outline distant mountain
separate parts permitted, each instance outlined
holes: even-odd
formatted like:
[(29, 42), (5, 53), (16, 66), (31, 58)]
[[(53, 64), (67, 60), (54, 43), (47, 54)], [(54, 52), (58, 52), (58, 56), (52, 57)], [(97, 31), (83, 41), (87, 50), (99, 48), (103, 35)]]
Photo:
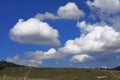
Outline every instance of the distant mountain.
[(9, 67), (23, 67), (25, 66), (14, 64), (16, 63), (12, 63), (4, 61), (0, 61), (0, 68)]
[(113, 70), (120, 70), (120, 66), (113, 68)]

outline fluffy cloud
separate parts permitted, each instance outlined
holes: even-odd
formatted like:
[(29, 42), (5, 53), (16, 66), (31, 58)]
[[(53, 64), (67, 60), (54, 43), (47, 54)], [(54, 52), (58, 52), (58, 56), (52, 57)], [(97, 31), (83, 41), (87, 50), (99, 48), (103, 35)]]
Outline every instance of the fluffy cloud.
[[(7, 60), (12, 62), (17, 63), (17, 62), (21, 64), (26, 64), (26, 62), (28, 62), (32, 64), (33, 66), (37, 66), (37, 64), (41, 64), (39, 63), (43, 60), (55, 59), (53, 60), (60, 59), (65, 56), (70, 54), (74, 54), (74, 55), (71, 59), (72, 62), (81, 62), (79, 63), (87, 62), (91, 62), (95, 60), (98, 61), (107, 61), (114, 60), (118, 58), (119, 60), (119, 57), (113, 56), (107, 53), (113, 53), (120, 52), (120, 32), (118, 32), (113, 28), (109, 26), (105, 25), (106, 26), (101, 26), (97, 24), (88, 24), (84, 21), (81, 22), (77, 22), (77, 27), (80, 28), (81, 34), (82, 35), (78, 38), (73, 39), (75, 40), (69, 40), (66, 42), (64, 47), (61, 47), (56, 50), (57, 49), (52, 48), (45, 52), (43, 51), (27, 52), (27, 58), (29, 57), (31, 60), (22, 60), (19, 62), (20, 59), (15, 57), (13, 58), (7, 58)], [(90, 53), (102, 53), (100, 57), (96, 58), (93, 57), (88, 55)], [(22, 62), (24, 61), (24, 63)], [(105, 54), (106, 53), (108, 54)], [(37, 62), (38, 61), (40, 62)], [(36, 64), (33, 64), (34, 63)]]
[(120, 50), (120, 32), (118, 32), (111, 27), (106, 25), (107, 26), (99, 26), (96, 24), (90, 25), (92, 24), (86, 24), (86, 22), (78, 22), (77, 25), (82, 31), (83, 29), (83, 34), (82, 32), (80, 37), (73, 40), (68, 40), (63, 48), (60, 48), (60, 51), (67, 53), (81, 54), (84, 53), (106, 53), (119, 52)]
[(60, 17), (66, 19), (78, 19), (82, 16), (84, 16), (84, 12), (78, 8), (76, 4), (72, 2), (67, 3), (65, 6), (63, 6), (59, 7), (59, 8), (57, 12)]
[[(90, 62), (94, 60), (103, 61), (108, 61), (118, 59), (120, 59), (120, 57), (118, 56), (113, 56), (110, 54), (104, 54), (107, 53), (113, 53), (120, 52), (120, 32), (116, 30), (115, 29), (113, 26), (120, 27), (120, 22), (119, 24), (120, 19), (120, 15), (119, 17), (120, 11), (120, 0), (103, 0), (105, 1), (97, 0), (92, 1), (94, 2), (88, 1), (87, 2), (87, 3), (93, 11), (90, 12), (98, 13), (94, 15), (96, 15), (104, 22), (108, 22), (109, 24), (102, 25), (94, 24), (87, 24), (86, 21), (78, 22), (77, 21), (77, 26), (80, 30), (81, 34), (80, 37), (76, 38), (73, 40), (69, 40), (65, 43), (64, 47), (61, 47), (56, 50), (57, 49), (52, 48), (47, 51), (40, 51), (40, 50), (33, 52), (27, 52), (26, 54), (30, 59), (31, 60), (26, 60), (22, 59), (18, 56), (11, 58), (8, 57), (7, 60), (8, 61), (21, 64), (21, 65), (38, 66), (42, 64), (42, 60), (57, 59), (59, 59), (65, 56), (70, 54), (74, 54), (74, 55), (71, 59), (72, 62), (81, 62), (79, 63), (86, 62)], [(44, 13), (46, 14), (38, 13), (35, 17), (35, 18), (28, 19), (27, 21), (23, 21), (21, 18), (18, 22), (10, 31), (10, 37), (11, 39), (20, 43), (28, 43), (44, 45), (60, 45), (60, 43), (58, 39), (59, 35), (57, 30), (52, 28), (50, 25), (42, 21), (42, 20), (51, 19), (65, 19), (78, 20), (86, 14), (81, 10), (78, 7), (74, 2), (70, 2), (63, 6), (60, 6), (55, 14), (47, 12)], [(102, 53), (99, 57), (95, 58), (91, 56), (87, 55), (90, 53)], [(94, 11), (95, 9), (96, 11), (96, 12)], [(112, 23), (112, 27), (111, 25)]]
[(34, 17), (39, 20), (52, 19), (69, 19), (78, 20), (79, 18), (84, 16), (86, 14), (81, 10), (79, 9), (77, 5), (73, 2), (70, 2), (65, 5), (64, 6), (60, 6), (58, 10), (57, 11), (57, 15), (55, 15), (51, 13), (47, 12), (44, 14), (39, 13)]
[(76, 55), (72, 57), (71, 61), (74, 62), (80, 62), (81, 63), (86, 62), (90, 62), (94, 60), (94, 58), (86, 54), (82, 54), (80, 55)]
[(58, 59), (62, 57), (62, 55), (53, 48), (50, 49), (46, 52), (41, 51), (31, 52), (27, 52), (26, 54), (27, 56), (32, 58), (36, 60), (41, 60), (54, 59)]
[(46, 23), (33, 18), (28, 19), (27, 21), (23, 21), (23, 19), (20, 19), (17, 23), (10, 31), (10, 38), (14, 41), (21, 43), (30, 43), (34, 44), (47, 45), (52, 45), (56, 46), (60, 45), (60, 43), (58, 39), (59, 35), (58, 36), (58, 32), (57, 30), (52, 28), (49, 24)]
[[(104, 17), (102, 15), (100, 17), (104, 22), (108, 22), (109, 23), (108, 25), (110, 25), (113, 27), (118, 31), (120, 32), (120, 14), (117, 15), (115, 15), (111, 17), (106, 17), (106, 16)], [(105, 17), (106, 17), (106, 18)]]
[(93, 2), (89, 1), (87, 1), (87, 4), (92, 7), (95, 7), (101, 10), (106, 13), (111, 13), (109, 14), (115, 13), (119, 11), (120, 13), (120, 0), (94, 0)]
[(62, 54), (57, 51), (56, 49), (52, 48), (50, 49), (49, 50), (45, 52), (46, 51), (40, 51), (30, 52), (26, 52), (24, 56), (25, 58), (22, 57), (18, 55), (15, 55), (15, 56), (11, 58), (12, 57), (7, 57), (6, 60), (8, 62), (16, 63), (17, 64), (27, 66), (38, 67), (44, 64), (43, 63), (42, 61), (45, 60), (58, 60), (64, 57), (65, 55)]
[[(120, 19), (120, 5), (119, 7), (120, 3), (120, 0), (103, 0), (105, 1), (99, 0), (94, 0), (93, 2), (89, 1), (87, 1), (87, 3), (90, 7), (92, 13), (90, 13), (96, 17), (100, 18), (101, 21), (106, 23), (106, 24), (111, 26), (115, 28), (115, 29), (120, 31), (120, 21), (119, 23)], [(93, 16), (92, 18), (94, 18)]]
[(34, 60), (26, 60), (19, 57), (21, 56), (17, 55), (12, 58), (8, 57), (7, 57), (6, 61), (14, 63), (21, 65), (30, 66), (37, 67), (41, 65), (42, 63), (42, 61)]

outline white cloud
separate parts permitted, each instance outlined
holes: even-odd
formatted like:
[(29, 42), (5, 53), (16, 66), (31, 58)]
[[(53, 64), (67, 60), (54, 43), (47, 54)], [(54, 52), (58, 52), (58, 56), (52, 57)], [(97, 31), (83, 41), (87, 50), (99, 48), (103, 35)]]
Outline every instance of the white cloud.
[[(105, 1), (97, 0), (92, 1), (94, 2), (88, 1), (87, 0), (87, 4), (92, 8), (90, 9), (94, 9), (99, 12), (97, 12), (97, 16), (99, 16), (99, 18), (106, 22), (109, 22), (110, 24), (101, 25), (95, 24), (87, 24), (86, 21), (78, 22), (77, 23), (77, 27), (80, 28), (81, 34), (81, 36), (72, 40), (68, 40), (63, 47), (58, 48), (58, 50), (52, 48), (45, 52), (46, 51), (40, 51), (40, 50), (33, 52), (27, 52), (27, 57), (32, 58), (31, 60), (23, 60), (18, 56), (11, 58), (8, 57), (7, 60), (12, 62), (17, 63), (24, 65), (37, 66), (41, 64), (42, 64), (42, 60), (55, 59), (59, 59), (69, 54), (74, 54), (74, 55), (71, 59), (72, 62), (78, 62), (82, 63), (83, 62), (87, 62), (95, 60), (93, 57), (88, 55), (90, 53), (102, 53), (100, 57), (97, 59), (96, 60), (103, 61), (109, 61), (115, 59), (120, 59), (120, 57), (118, 56), (112, 56), (109, 54), (103, 54), (106, 53), (111, 53), (120, 52), (120, 32), (117, 31), (113, 26), (116, 26), (117, 28), (120, 27), (120, 23), (119, 22), (120, 20), (119, 15), (115, 15), (118, 14), (120, 14), (120, 0), (103, 0)], [(10, 30), (10, 35), (11, 39), (20, 43), (28, 43), (44, 45), (60, 45), (60, 43), (58, 39), (59, 35), (57, 30), (52, 28), (50, 25), (40, 20), (53, 19), (65, 19), (78, 20), (86, 14), (81, 10), (78, 7), (74, 2), (70, 2), (63, 6), (60, 6), (55, 14), (47, 12), (44, 13), (46, 14), (38, 13), (35, 17), (35, 18), (28, 19), (27, 21), (24, 21), (20, 19), (16, 25)], [(112, 26), (109, 26), (111, 25), (112, 23)]]
[(59, 7), (58, 12), (57, 10), (58, 16), (60, 16), (61, 18), (68, 19), (79, 19), (79, 18), (84, 16), (84, 12), (78, 8), (78, 7), (75, 3), (71, 2), (68, 3), (64, 6)]
[(17, 55), (12, 58), (8, 57), (7, 57), (6, 61), (14, 63), (21, 65), (28, 66), (39, 67), (42, 63), (42, 61), (34, 60), (26, 60), (19, 57), (21, 56)]
[(92, 7), (95, 7), (101, 10), (106, 13), (111, 13), (109, 14), (120, 12), (120, 0), (94, 0), (93, 2), (89, 1), (87, 1), (87, 4)]
[(65, 44), (65, 46), (59, 49), (61, 51), (67, 53), (80, 54), (85, 53), (89, 54), (87, 53), (106, 53), (119, 52), (120, 50), (120, 32), (118, 32), (111, 27), (106, 25), (107, 26), (99, 26), (96, 24), (90, 25), (92, 24), (86, 24), (86, 22), (78, 22), (77, 25), (81, 29), (83, 30), (83, 34), (82, 32), (80, 37), (73, 40), (68, 40)]
[(52, 28), (49, 24), (46, 23), (33, 18), (28, 19), (27, 21), (23, 21), (21, 18), (17, 23), (10, 31), (10, 38), (14, 41), (21, 43), (29, 43), (33, 44), (48, 45), (52, 45), (56, 46), (60, 45), (60, 43), (58, 39), (59, 35), (58, 36), (58, 32), (57, 30)]
[(31, 57), (36, 60), (41, 60), (54, 59), (59, 59), (63, 56), (53, 48), (50, 49), (46, 52), (40, 51), (32, 52), (28, 52), (26, 53), (28, 57)]
[(79, 55), (74, 55), (71, 59), (72, 62), (80, 62), (81, 63), (86, 62), (90, 62), (94, 60), (94, 58), (93, 57), (86, 54), (83, 54)]
[(86, 21), (79, 22), (78, 20), (76, 27), (77, 26), (79, 28), (82, 34), (85, 34), (92, 31), (94, 26), (92, 25), (87, 25)]
[(103, 21), (108, 22), (109, 22), (112, 27), (113, 27), (118, 31), (120, 31), (120, 15), (116, 15), (112, 17), (105, 17), (107, 18), (101, 17), (101, 18)]
[(62, 6), (59, 7), (57, 11), (57, 15), (55, 15), (51, 13), (47, 12), (44, 14), (39, 13), (34, 17), (39, 20), (52, 19), (65, 19), (78, 20), (79, 18), (84, 16), (86, 14), (81, 10), (79, 9), (77, 5), (73, 2), (68, 2), (66, 5)]
[(60, 19), (60, 17), (48, 12), (44, 13), (46, 14), (38, 13), (39, 14), (35, 15), (35, 18), (39, 20), (52, 19)]
[[(61, 47), (56, 50), (57, 49), (52, 48), (45, 52), (44, 51), (28, 52), (27, 53), (27, 57), (31, 58), (33, 59), (26, 61), (27, 60), (23, 60), (20, 62), (18, 63), (23, 63), (23, 61), (25, 61), (24, 64), (28, 64), (25, 62), (28, 62), (32, 64), (32, 63), (36, 63), (32, 65), (37, 66), (36, 64), (39, 64), (42, 60), (57, 59), (59, 59), (69, 54), (74, 54), (74, 55), (71, 60), (73, 62), (87, 62), (95, 60), (95, 59), (91, 56), (90, 56), (86, 54), (93, 53), (111, 53), (120, 52), (120, 32), (117, 31), (113, 28), (107, 25), (103, 26), (96, 24), (88, 24), (84, 21), (81, 22), (77, 22), (77, 27), (80, 28), (81, 34), (81, 36), (77, 38), (76, 38), (73, 40), (69, 40), (66, 42), (64, 47)], [(104, 55), (107, 57), (102, 56), (97, 59), (96, 60), (102, 61), (102, 60), (106, 61), (110, 61), (110, 60), (118, 58), (119, 57), (114, 56), (114, 57), (110, 55)], [(16, 58), (15, 57), (13, 58), (8, 58), (8, 62), (9, 61), (13, 62), (12, 61), (16, 63), (16, 61), (18, 62)], [(36, 62), (39, 61), (40, 61), (40, 62)], [(18, 60), (20, 60), (19, 58)]]
[(112, 26), (113, 27), (117, 30), (120, 31), (120, 21), (119, 23), (120, 19), (120, 5), (119, 7), (120, 3), (120, 0), (94, 0), (93, 2), (89, 1), (87, 1), (87, 3), (90, 7), (92, 13), (91, 14), (91, 15), (95, 16), (91, 18), (98, 17), (95, 19), (100, 18), (102, 22), (104, 22), (108, 25)]
[(15, 55), (15, 56), (11, 58), (12, 57), (7, 57), (6, 60), (8, 62), (16, 63), (17, 64), (26, 66), (39, 67), (42, 65), (44, 65), (43, 62), (43, 60), (55, 60), (55, 63), (57, 59), (58, 60), (64, 57), (64, 55), (63, 55), (56, 50), (57, 49), (52, 48), (50, 49), (49, 50), (45, 52), (46, 51), (40, 51), (30, 52), (26, 52), (24, 56), (24, 58), (18, 55)]

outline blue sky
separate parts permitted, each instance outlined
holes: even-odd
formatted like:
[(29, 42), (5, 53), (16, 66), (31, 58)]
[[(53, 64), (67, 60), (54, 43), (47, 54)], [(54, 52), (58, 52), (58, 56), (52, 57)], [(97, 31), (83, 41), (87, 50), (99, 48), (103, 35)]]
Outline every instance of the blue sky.
[(114, 67), (120, 65), (120, 53), (119, 55), (120, 49), (120, 22), (119, 24), (120, 18), (120, 1), (118, 0), (91, 0), (93, 1), (87, 0), (51, 0), (53, 1), (47, 0), (10, 0), (12, 1), (6, 0), (1, 0), (0, 3), (0, 22), (1, 20), (0, 27), (1, 27), (0, 32), (1, 39), (0, 42), (1, 47), (0, 48), (0, 60), (6, 60), (6, 61), (28, 66), (47, 67), (88, 67), (92, 68), (102, 66)]

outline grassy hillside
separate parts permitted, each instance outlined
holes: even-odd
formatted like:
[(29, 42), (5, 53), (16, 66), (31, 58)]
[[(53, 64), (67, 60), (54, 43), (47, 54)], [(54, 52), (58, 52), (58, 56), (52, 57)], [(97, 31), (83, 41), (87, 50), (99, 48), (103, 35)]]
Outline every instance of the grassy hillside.
[[(3, 80), (120, 80), (120, 71), (115, 71), (105, 70), (101, 70), (87, 69), (71, 68), (37, 68), (21, 67), (8, 67), (4, 69), (5, 70), (0, 71), (0, 79)], [(97, 75), (98, 76), (105, 76), (105, 78), (103, 79), (98, 79)]]
[(13, 63), (8, 62), (4, 61), (0, 61), (0, 66), (7, 67), (23, 67), (25, 66), (15, 64)]

